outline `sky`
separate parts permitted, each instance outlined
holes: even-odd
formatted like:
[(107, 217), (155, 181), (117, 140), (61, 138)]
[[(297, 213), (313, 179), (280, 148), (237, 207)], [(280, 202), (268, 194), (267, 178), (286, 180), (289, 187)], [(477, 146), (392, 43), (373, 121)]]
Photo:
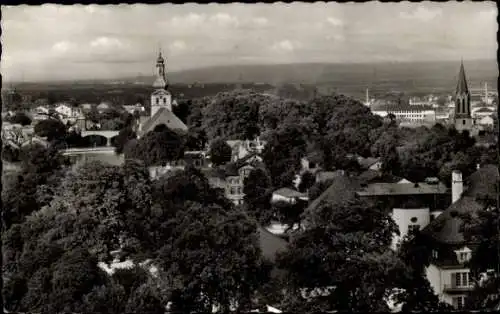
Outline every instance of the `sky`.
[(496, 59), (497, 8), (494, 2), (459, 2), (381, 3), (376, 1), (364, 3), (324, 3), (220, 4), (102, 5), (80, 5), (2, 6), (2, 42), (1, 71), (5, 81), (37, 81), (114, 78), (153, 74), (155, 61), (160, 47), (166, 59), (167, 72), (217, 65), (322, 62), (335, 63), (428, 61), (482, 59)]

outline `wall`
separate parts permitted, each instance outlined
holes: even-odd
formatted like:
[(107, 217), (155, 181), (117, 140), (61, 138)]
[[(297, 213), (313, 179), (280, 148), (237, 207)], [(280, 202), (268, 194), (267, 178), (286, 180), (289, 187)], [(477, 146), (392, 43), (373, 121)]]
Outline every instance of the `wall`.
[(289, 203), (293, 203), (296, 201), (292, 198), (287, 197), (277, 194), (273, 193), (272, 195), (271, 202), (276, 203), (274, 202), (279, 202), (281, 201)]
[[(421, 230), (430, 223), (430, 217), (429, 208), (406, 209), (398, 208), (394, 208), (392, 212), (391, 216), (397, 225), (400, 232), (400, 236), (395, 236), (393, 239), (392, 247), (395, 248), (397, 244), (404, 236), (408, 234), (408, 225), (412, 224), (416, 224), (420, 225), (420, 230)], [(416, 217), (418, 221), (414, 222), (411, 221), (412, 217)]]
[(445, 285), (452, 285), (452, 273), (459, 272), (470, 272), (468, 268), (446, 269), (441, 269), (435, 265), (431, 264), (426, 268), (426, 275), (429, 282), (433, 290), (438, 296), (440, 300), (447, 303), (451, 305), (453, 304), (453, 297), (459, 296), (462, 294), (454, 293), (453, 295), (449, 294), (443, 292)]

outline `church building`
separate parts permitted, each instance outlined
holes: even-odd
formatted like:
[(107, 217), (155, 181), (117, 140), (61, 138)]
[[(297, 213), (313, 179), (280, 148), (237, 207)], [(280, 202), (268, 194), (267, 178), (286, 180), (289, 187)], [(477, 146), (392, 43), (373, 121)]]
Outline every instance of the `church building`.
[(459, 73), (455, 96), (455, 105), (454, 122), (456, 130), (460, 132), (466, 130), (470, 132), (474, 129), (473, 120), (471, 114), (471, 105), (470, 101), (471, 97), (468, 87), (463, 63), (462, 61)]
[(168, 83), (165, 70), (165, 61), (160, 51), (157, 59), (156, 68), (156, 78), (153, 84), (154, 90), (151, 95), (151, 111), (149, 119), (140, 125), (138, 134), (142, 137), (147, 133), (154, 130), (157, 126), (164, 125), (171, 130), (182, 133), (186, 133), (188, 129), (186, 125), (173, 113), (172, 106), (176, 101), (172, 99), (172, 95), (168, 89)]

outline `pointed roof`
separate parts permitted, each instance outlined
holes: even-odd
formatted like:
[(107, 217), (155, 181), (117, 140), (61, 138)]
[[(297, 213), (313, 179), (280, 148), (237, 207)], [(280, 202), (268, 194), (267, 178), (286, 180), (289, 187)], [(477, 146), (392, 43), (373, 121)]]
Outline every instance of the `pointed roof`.
[(153, 130), (156, 126), (161, 124), (165, 124), (168, 129), (175, 131), (187, 132), (188, 128), (175, 114), (166, 108), (160, 108), (150, 119), (146, 121), (142, 127), (141, 136)]
[(459, 73), (457, 86), (456, 90), (456, 94), (470, 93), (469, 92), (467, 82), (465, 74), (464, 66), (462, 60)]

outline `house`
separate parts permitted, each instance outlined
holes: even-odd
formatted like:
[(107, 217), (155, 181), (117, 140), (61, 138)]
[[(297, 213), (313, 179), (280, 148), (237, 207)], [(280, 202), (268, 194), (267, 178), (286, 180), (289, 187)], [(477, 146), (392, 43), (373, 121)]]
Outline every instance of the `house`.
[(50, 111), (51, 110), (47, 107), (49, 106), (38, 106), (32, 110), (31, 109), (31, 113), (33, 120), (38, 121), (44, 120), (48, 118)]
[(236, 205), (240, 205), (243, 204), (244, 192), (243, 194), (244, 180), (249, 175), (252, 170), (259, 168), (264, 169), (264, 164), (256, 158), (255, 154), (246, 156), (246, 157), (235, 162), (231, 163), (215, 168), (210, 168), (202, 169), (202, 171), (208, 179), (211, 186), (225, 190), (225, 196)]
[(345, 175), (345, 171), (343, 170), (337, 170), (335, 171), (317, 171), (315, 174), (315, 182), (324, 182), (335, 178), (340, 176), (344, 176)]
[(140, 113), (145, 112), (145, 107), (143, 106), (139, 103), (138, 103), (134, 105), (126, 105), (122, 106), (125, 111), (131, 114), (135, 114), (133, 113), (137, 111)]
[(359, 156), (356, 158), (358, 162), (362, 169), (380, 171), (382, 166), (382, 162), (380, 158), (368, 157), (366, 158)]
[(478, 107), (480, 108), (476, 108), (472, 109), (472, 117), (475, 119), (480, 119), (484, 117), (490, 117), (496, 112), (492, 109), (487, 107)]
[(261, 154), (264, 148), (266, 143), (265, 141), (261, 141), (259, 137), (254, 140), (229, 140), (225, 142), (231, 147), (232, 151), (231, 161), (234, 162), (247, 156), (254, 153)]
[(167, 173), (175, 171), (184, 170), (186, 166), (191, 165), (195, 167), (200, 169), (208, 166), (208, 160), (206, 156), (205, 152), (199, 151), (185, 151), (183, 158), (175, 161), (166, 162), (164, 165), (160, 165), (154, 166), (149, 167), (150, 177), (153, 180), (159, 178)]
[(483, 195), (496, 195), (495, 184), (499, 177), (497, 166), (489, 165), (479, 169), (468, 178), (468, 185), (464, 186), (461, 175), (458, 171), (453, 173), (452, 192), (452, 204), (438, 217), (422, 230), (422, 234), (425, 238), (428, 246), (432, 253), (432, 259), (426, 270), (426, 274), (432, 288), (442, 301), (449, 303), (459, 310), (464, 307), (468, 293), (474, 288), (474, 279), (471, 274), (470, 270), (466, 264), (471, 259), (477, 244), (473, 242), (466, 242), (461, 228), (463, 220), (460, 216), (464, 214), (477, 215), (478, 211), (487, 210), (487, 205), (477, 197)]
[(440, 215), (447, 204), (448, 194), (448, 189), (441, 183), (434, 184), (424, 183), (373, 183), (369, 184), (362, 184), (361, 189), (357, 190), (356, 194), (360, 197), (374, 202), (378, 202), (385, 205), (388, 210), (390, 215), (398, 227), (400, 235), (394, 235), (392, 244), (392, 248), (396, 249), (399, 242), (404, 237), (413, 229), (420, 230), (428, 224), (431, 220)]
[(318, 163), (314, 157), (304, 157), (302, 158), (301, 159), (301, 169), (300, 174), (302, 174), (305, 172), (310, 172), (314, 174), (321, 169)]
[(93, 104), (87, 103), (83, 103), (85, 104), (80, 104), (79, 108), (80, 107), (82, 111), (83, 112), (90, 112), (95, 105)]
[(492, 116), (485, 116), (483, 117), (482, 117), (477, 120), (476, 119), (476, 124), (481, 126), (488, 127), (493, 127), (494, 123), (494, 120)]
[(391, 114), (395, 116), (397, 122), (404, 125), (409, 126), (432, 125), (436, 123), (436, 110), (432, 106), (424, 105), (397, 105), (389, 104), (372, 110), (372, 113), (379, 116), (383, 118), (387, 117)]
[(110, 109), (111, 107), (109, 102), (102, 102), (96, 107), (98, 112), (101, 113), (102, 113)]
[(307, 194), (299, 192), (295, 190), (290, 188), (285, 187), (277, 190), (272, 193), (271, 203), (285, 202), (289, 204), (293, 204), (297, 203), (298, 200), (308, 201), (309, 200)]

